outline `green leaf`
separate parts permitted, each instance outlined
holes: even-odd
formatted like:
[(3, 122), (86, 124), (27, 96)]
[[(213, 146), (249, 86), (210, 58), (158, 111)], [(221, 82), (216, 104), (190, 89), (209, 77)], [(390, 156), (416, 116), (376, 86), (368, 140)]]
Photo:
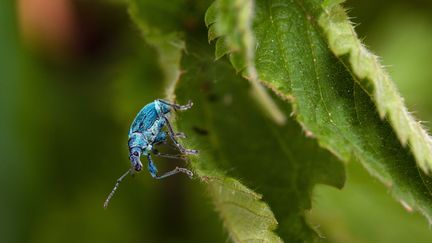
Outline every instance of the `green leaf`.
[(381, 118), (387, 117), (399, 139), (403, 145), (409, 144), (418, 164), (425, 173), (432, 172), (432, 140), (429, 135), (419, 122), (414, 119), (405, 106), (404, 102), (393, 82), (388, 74), (382, 67), (377, 57), (364, 47), (358, 38), (343, 8), (339, 5), (334, 5), (330, 4), (323, 5), (325, 9), (319, 20), (320, 25), (324, 31), (331, 49), (336, 56), (348, 56), (348, 58), (342, 59), (343, 63), (348, 66), (354, 75), (354, 79), (358, 84), (362, 86), (372, 95)]
[[(406, 101), (409, 110), (415, 111), (416, 116), (427, 121), (432, 121), (432, 99), (430, 99), (430, 94), (432, 90), (432, 86), (430, 86), (430, 80), (432, 80), (432, 73), (429, 67), (429, 61), (432, 54), (432, 32), (430, 31), (432, 24), (432, 20), (427, 12), (417, 13), (412, 11), (406, 11), (404, 5), (390, 9), (382, 14), (387, 16), (373, 23), (373, 27), (370, 26), (365, 34), (374, 39), (368, 39), (375, 50), (385, 57), (382, 61), (385, 64), (391, 65), (388, 70), (392, 78)], [(424, 124), (429, 131), (432, 124), (425, 122)]]
[(257, 73), (254, 62), (255, 54), (255, 41), (252, 29), (253, 10), (254, 2), (249, 0), (218, 0), (212, 4), (206, 14), (205, 19), (206, 24), (209, 28), (209, 42), (221, 36), (225, 37), (217, 39), (216, 46), (216, 60), (228, 53), (232, 62), (238, 71), (244, 70), (243, 74), (245, 78), (251, 81), (253, 94), (256, 100), (262, 107), (267, 114), (278, 124), (284, 124), (286, 118), (259, 82)]
[(415, 235), (415, 242), (420, 243), (431, 242), (431, 234), (430, 227), (425, 221), (424, 217), (419, 214), (407, 214), (405, 209), (387, 193), (387, 188), (365, 171), (359, 163), (349, 163), (347, 166), (347, 180), (343, 191), (332, 188), (323, 186), (318, 186), (314, 192), (314, 206), (309, 218), (311, 222), (320, 226), (319, 231), (326, 236), (326, 242), (342, 243), (351, 242), (385, 243), (402, 242), (411, 242)]
[[(310, 196), (315, 183), (325, 183), (341, 188), (344, 181), (344, 171), (342, 165), (331, 156), (323, 151), (311, 140), (304, 137), (301, 128), (290, 120), (282, 129), (261, 115), (260, 111), (249, 97), (249, 88), (243, 83), (241, 78), (234, 75), (227, 65), (215, 64), (210, 58), (196, 59), (196, 56), (209, 57), (204, 48), (190, 48), (189, 52), (197, 51), (185, 59), (181, 68), (186, 70), (180, 81), (180, 90), (176, 93), (180, 100), (193, 99), (197, 109), (202, 115), (189, 116), (190, 121), (180, 121), (178, 125), (181, 131), (193, 134), (193, 120), (206, 118), (207, 122), (216, 122), (221, 124), (210, 127), (203, 126), (211, 135), (200, 139), (191, 136), (191, 147), (200, 149), (201, 153), (198, 158), (192, 158), (192, 166), (195, 172), (206, 184), (215, 205), (232, 239), (237, 242), (252, 240), (275, 242), (282, 240), (273, 231), (279, 222), (278, 234), (286, 241), (300, 241), (316, 239), (317, 235), (310, 227), (305, 219), (305, 211), (311, 207)], [(223, 95), (225, 100), (241, 98), (240, 103), (230, 109), (230, 115), (238, 119), (228, 123), (213, 116), (208, 116), (209, 112), (214, 111), (224, 115), (225, 105), (219, 103), (216, 107), (202, 109), (198, 108), (209, 101), (206, 96)], [(153, 44), (147, 35), (161, 37), (159, 30), (146, 31), (148, 21), (139, 13), (137, 6), (132, 4), (130, 10), (131, 15), (143, 32), (148, 43)], [(223, 74), (223, 90), (213, 94), (195, 92), (189, 93), (180, 91), (185, 89), (193, 91), (200, 89), (202, 85), (212, 85), (214, 78)], [(256, 71), (253, 65), (254, 51), (244, 57), (249, 66), (249, 73)], [(213, 140), (219, 140), (228, 145), (232, 141), (238, 140), (235, 147), (218, 146)], [(165, 62), (160, 62), (161, 67), (168, 71), (179, 70), (178, 63), (164, 68)], [(261, 201), (261, 195), (248, 188), (251, 186), (261, 188), (258, 192), (264, 195), (265, 202)], [(257, 91), (257, 79), (245, 74), (252, 82), (252, 86)], [(177, 56), (181, 55), (181, 48), (164, 54)], [(248, 142), (261, 137), (267, 138), (251, 146)], [(291, 111), (287, 106), (282, 113), (282, 117), (288, 117)], [(223, 171), (232, 170), (232, 166), (238, 167), (238, 171), (230, 174)], [(203, 65), (207, 65), (209, 70), (194, 69)], [(250, 43), (239, 41), (239, 45), (254, 46)], [(248, 187), (235, 178), (241, 178), (247, 182)], [(155, 46), (159, 55), (165, 49)], [(248, 126), (243, 125), (245, 121), (255, 121)], [(258, 149), (262, 151), (259, 157), (254, 156)], [(139, 7), (149, 12), (153, 10), (148, 7)], [(239, 156), (236, 149), (246, 152)], [(245, 38), (251, 40), (250, 32)], [(167, 97), (176, 97), (168, 92)], [(160, 39), (155, 39), (154, 43), (160, 43)], [(229, 91), (233, 93), (227, 95), (223, 94)], [(208, 148), (208, 144), (213, 144), (212, 148)], [(226, 133), (229, 128), (233, 132)], [(252, 108), (246, 110), (243, 106)], [(264, 130), (261, 124), (266, 124)], [(238, 136), (236, 131), (243, 135)], [(241, 147), (237, 144), (242, 141)], [(275, 211), (276, 217), (271, 210)]]
[[(296, 118), (308, 135), (315, 137), (322, 146), (344, 161), (359, 160), (369, 172), (380, 179), (406, 208), (419, 210), (430, 220), (432, 215), (431, 178), (418, 168), (416, 158), (424, 158), (418, 151), (419, 146), (426, 149), (422, 152), (429, 151), (425, 133), (419, 126), (406, 121), (413, 121), (407, 115), (399, 99), (394, 97), (393, 83), (385, 81), (379, 88), (379, 92), (386, 91), (378, 106), (380, 111), (387, 111), (388, 107), (395, 107), (393, 118), (389, 120), (394, 125), (393, 119), (400, 119), (399, 123), (405, 123), (405, 128), (411, 134), (417, 130), (418, 138), (410, 142), (415, 158), (409, 148), (404, 147), (398, 137), (407, 137), (399, 129), (404, 127), (392, 128), (387, 120), (382, 120), (375, 107), (371, 93), (373, 82), (358, 82), (355, 74), (351, 73), (344, 61), (336, 57), (328, 47), (325, 33), (320, 27), (318, 21), (323, 14), (330, 14), (327, 18), (340, 19), (340, 12), (325, 13), (319, 0), (292, 1), (284, 0), (260, 0), (256, 2), (253, 28), (256, 40), (255, 65), (260, 80), (278, 95), (292, 104)], [(347, 31), (344, 36), (337, 35), (339, 42), (329, 41), (336, 46), (345, 43), (340, 40), (346, 37)], [(365, 65), (367, 71), (372, 62), (359, 62), (359, 66)], [(329, 24), (333, 32), (337, 33), (338, 26)], [(220, 36), (212, 33), (211, 37)], [(334, 2), (326, 1), (334, 6)]]
[[(190, 111), (178, 113), (177, 123), (179, 130), (188, 134), (188, 138), (182, 141), (189, 147), (200, 150), (200, 155), (190, 157), (192, 167), (196, 174), (206, 185), (217, 209), (230, 235), (234, 242), (280, 242), (281, 240), (273, 231), (278, 224), (276, 232), (286, 242), (315, 240), (318, 236), (305, 220), (305, 213), (311, 206), (311, 194), (315, 184), (322, 183), (341, 188), (344, 182), (344, 167), (332, 155), (318, 147), (315, 140), (305, 137), (301, 128), (292, 119), (288, 119), (285, 125), (281, 127), (265, 116), (249, 94), (250, 87), (244, 79), (236, 75), (226, 62), (220, 61), (215, 63), (210, 56), (211, 49), (207, 47), (188, 47), (189, 55), (184, 56), (182, 66), (185, 70), (176, 89), (176, 95), (180, 103), (184, 103), (189, 99), (194, 100), (194, 106)], [(286, 104), (283, 112), (288, 118), (291, 110)], [(247, 188), (255, 188), (254, 192)], [(279, 100), (278, 105), (284, 104)]]

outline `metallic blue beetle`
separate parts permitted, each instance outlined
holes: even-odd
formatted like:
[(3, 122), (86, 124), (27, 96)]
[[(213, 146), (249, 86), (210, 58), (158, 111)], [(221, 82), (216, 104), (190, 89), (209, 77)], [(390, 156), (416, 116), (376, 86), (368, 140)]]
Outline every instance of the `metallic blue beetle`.
[(131, 173), (137, 172), (141, 171), (143, 166), (140, 160), (140, 156), (145, 156), (148, 161), (148, 169), (153, 178), (160, 179), (179, 173), (185, 173), (191, 178), (194, 174), (189, 170), (185, 168), (181, 168), (177, 167), (173, 170), (165, 173), (159, 176), (157, 174), (157, 169), (152, 160), (151, 153), (157, 156), (170, 158), (185, 159), (180, 155), (172, 155), (159, 153), (153, 146), (167, 142), (167, 132), (161, 130), (166, 126), (168, 129), (168, 134), (176, 147), (183, 154), (195, 154), (199, 151), (184, 148), (176, 139), (178, 137), (185, 137), (184, 133), (175, 133), (168, 119), (169, 114), (173, 110), (186, 110), (192, 107), (193, 104), (190, 100), (187, 105), (180, 105), (171, 103), (160, 99), (158, 99), (153, 102), (146, 105), (136, 116), (130, 128), (128, 144), (129, 150), (129, 156), (131, 163), (131, 168), (118, 179), (112, 191), (109, 195), (104, 204), (105, 209), (107, 207), (110, 200), (114, 194), (124, 177)]

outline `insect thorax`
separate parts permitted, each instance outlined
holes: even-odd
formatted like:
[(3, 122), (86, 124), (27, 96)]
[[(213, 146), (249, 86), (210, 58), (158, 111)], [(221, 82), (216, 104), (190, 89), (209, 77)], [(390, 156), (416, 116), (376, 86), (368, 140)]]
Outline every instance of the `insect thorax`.
[(141, 149), (147, 146), (147, 142), (143, 134), (138, 132), (134, 133), (131, 133), (129, 136), (128, 145), (129, 149), (137, 147), (141, 148)]
[(160, 116), (163, 115), (168, 115), (171, 110), (171, 107), (168, 105), (157, 100), (154, 101), (155, 108)]

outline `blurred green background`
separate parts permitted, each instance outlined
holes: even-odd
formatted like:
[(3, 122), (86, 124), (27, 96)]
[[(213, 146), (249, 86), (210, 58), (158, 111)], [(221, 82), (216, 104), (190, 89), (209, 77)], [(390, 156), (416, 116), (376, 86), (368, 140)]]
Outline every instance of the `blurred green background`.
[[(181, 176), (172, 177), (161, 183), (153, 180), (145, 173), (125, 181), (108, 210), (103, 210), (102, 204), (118, 176), (128, 168), (127, 147), (127, 134), (130, 123), (139, 109), (148, 102), (162, 96), (162, 74), (156, 62), (154, 50), (143, 41), (138, 30), (130, 21), (125, 6), (119, 1), (27, 0), (2, 0), (0, 4), (0, 207), (0, 242), (227, 242), (228, 237), (202, 186)], [(358, 26), (357, 31), (368, 47), (381, 57), (406, 100), (408, 106), (420, 120), (432, 121), (432, 70), (430, 66), (432, 54), (432, 2), (424, 0), (400, 0), (392, 1), (352, 0), (345, 3)], [(348, 166), (347, 186), (341, 191), (325, 186), (317, 186), (313, 200), (313, 209), (308, 213), (311, 223), (330, 242), (432, 242), (432, 233), (426, 220), (417, 213), (410, 213), (392, 198), (384, 186), (366, 173), (360, 165), (352, 163)], [(190, 26), (203, 24), (203, 16), (189, 16), (187, 22)], [(173, 162), (159, 160), (159, 167), (172, 166)], [(424, 126), (431, 127), (426, 121)]]

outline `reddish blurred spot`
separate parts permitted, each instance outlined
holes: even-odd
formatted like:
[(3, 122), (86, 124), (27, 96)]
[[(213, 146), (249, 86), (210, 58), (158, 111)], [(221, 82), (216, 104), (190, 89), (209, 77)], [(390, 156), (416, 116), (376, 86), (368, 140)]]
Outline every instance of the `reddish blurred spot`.
[(77, 20), (72, 2), (71, 0), (19, 0), (18, 9), (19, 13), (18, 14), (22, 36), (26, 44), (30, 45), (30, 47), (47, 51), (58, 56), (70, 55), (78, 47), (78, 41)]

